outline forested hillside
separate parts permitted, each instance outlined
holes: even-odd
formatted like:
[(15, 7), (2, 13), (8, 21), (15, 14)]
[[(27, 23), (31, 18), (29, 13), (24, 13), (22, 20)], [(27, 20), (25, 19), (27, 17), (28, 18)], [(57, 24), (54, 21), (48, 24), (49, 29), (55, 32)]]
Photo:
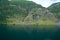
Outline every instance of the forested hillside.
[(42, 7), (41, 5), (34, 3), (36, 2), (28, 1), (24, 1), (26, 0), (22, 1), (24, 0), (20, 1), (12, 0), (14, 1), (7, 1), (9, 0), (3, 1), (1, 0), (0, 3), (1, 3), (0, 6), (1, 4), (0, 11), (1, 9), (0, 13), (1, 17), (0, 18), (0, 24), (20, 24), (24, 23), (29, 24), (27, 23), (32, 24), (40, 24), (38, 25), (43, 24), (53, 24), (57, 22), (59, 22), (60, 18), (59, 19), (60, 15), (59, 16), (60, 13), (60, 8), (59, 10), (60, 6), (59, 7), (60, 3), (56, 3), (47, 8)]
[[(13, 22), (14, 20), (20, 22), (20, 21), (23, 21), (24, 19), (29, 14), (30, 11), (35, 8), (42, 8), (42, 6), (35, 3), (31, 1), (6, 1), (6, 5), (3, 5), (4, 8), (0, 10), (2, 10), (2, 12), (4, 12), (4, 13), (1, 13), (2, 16), (3, 17), (5, 16), (6, 18), (4, 18), (2, 20), (4, 20), (5, 22), (2, 23), (9, 23), (10, 22), (10, 23)], [(4, 1), (2, 1), (1, 6), (2, 4), (5, 4), (5, 3), (3, 3)], [(5, 8), (5, 6), (7, 7)], [(5, 13), (6, 11), (7, 13)], [(8, 5), (7, 5), (8, 4)], [(6, 9), (6, 10), (5, 10)], [(3, 10), (4, 10), (4, 11)], [(1, 19), (1, 18), (0, 18)], [(17, 20), (18, 19), (18, 20)], [(6, 21), (7, 21), (7, 22)]]
[(6, 16), (8, 13), (9, 8), (8, 10), (9, 7), (9, 1), (7, 0), (0, 0), (0, 24), (8, 22), (6, 20)]
[(50, 12), (54, 13), (54, 14), (59, 21), (60, 19), (60, 2), (52, 4), (49, 8), (48, 6), (48, 8)]

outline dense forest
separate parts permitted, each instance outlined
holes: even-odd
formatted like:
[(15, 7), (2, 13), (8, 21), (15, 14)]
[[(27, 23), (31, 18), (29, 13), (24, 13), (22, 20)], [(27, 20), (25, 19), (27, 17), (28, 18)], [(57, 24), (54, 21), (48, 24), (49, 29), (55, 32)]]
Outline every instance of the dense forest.
[(52, 25), (56, 23), (60, 24), (60, 17), (59, 19), (60, 15), (59, 16), (60, 12), (60, 8), (59, 10), (60, 6), (59, 7), (60, 3), (55, 3), (50, 6), (51, 7), (45, 8), (40, 5), (35, 3), (35, 2), (23, 0), (21, 1), (22, 0), (18, 1), (20, 0), (14, 0), (10, 1), (6, 0), (5, 1), (1, 0), (0, 3), (1, 7), (0, 5), (0, 24), (26, 24), (24, 23), (29, 24), (40, 24), (38, 25), (43, 24), (45, 25), (46, 24)]

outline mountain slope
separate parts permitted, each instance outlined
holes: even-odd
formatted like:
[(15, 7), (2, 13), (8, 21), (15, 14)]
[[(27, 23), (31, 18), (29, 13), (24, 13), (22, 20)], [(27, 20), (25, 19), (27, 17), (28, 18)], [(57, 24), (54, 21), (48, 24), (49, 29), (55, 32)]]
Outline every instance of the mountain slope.
[[(37, 9), (38, 8), (35, 9), (30, 11), (30, 13), (28, 14), (28, 16), (24, 19), (24, 22), (30, 23), (32, 22), (35, 21), (35, 24), (37, 22), (41, 24), (42, 23), (42, 24), (52, 24), (53, 22), (56, 22), (58, 20), (55, 18), (55, 15), (45, 8), (39, 8)], [(43, 22), (43, 23), (42, 22)]]
[[(44, 20), (55, 20), (56, 19), (54, 15), (52, 14), (54, 13), (52, 13), (48, 10), (44, 8), (37, 8), (39, 9), (31, 10), (27, 17), (30, 16), (31, 17), (32, 15), (33, 21), (35, 18), (35, 20), (39, 19)], [(39, 16), (39, 17), (38, 18), (38, 16)]]
[[(8, 23), (14, 22), (15, 23), (20, 22), (21, 20), (21, 22), (24, 21), (25, 18), (29, 13), (32, 9), (37, 8), (44, 8), (42, 6), (35, 3), (31, 1), (11, 1), (9, 5), (9, 10), (8, 11), (9, 13), (7, 15), (7, 19)], [(15, 22), (14, 21), (15, 19)], [(16, 21), (17, 21), (18, 22), (16, 22)]]
[(56, 18), (60, 20), (60, 2), (52, 4), (49, 8), (48, 6), (48, 8), (50, 12), (55, 13), (53, 14), (57, 17)]
[(34, 24), (35, 23), (37, 23), (42, 24), (40, 23), (45, 24), (47, 23), (48, 24), (52, 24), (56, 22), (57, 20), (56, 16), (55, 18), (56, 14), (57, 13), (51, 12), (49, 8), (47, 9), (43, 7), (42, 6), (35, 3), (31, 1), (11, 1), (10, 1), (8, 6), (7, 4), (7, 9), (9, 10), (4, 10), (8, 12), (5, 14), (6, 16), (6, 18), (5, 18), (7, 22), (7, 24), (14, 24), (27, 23), (27, 24), (32, 22)]

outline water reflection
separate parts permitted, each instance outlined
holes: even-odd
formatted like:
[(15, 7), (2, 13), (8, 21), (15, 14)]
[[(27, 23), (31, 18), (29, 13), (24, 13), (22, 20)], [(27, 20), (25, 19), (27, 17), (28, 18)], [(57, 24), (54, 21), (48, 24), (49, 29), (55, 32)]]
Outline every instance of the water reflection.
[[(43, 26), (30, 25), (24, 25), (26, 26), (18, 25), (12, 25), (6, 26), (8, 25), (2, 25), (1, 23), (0, 28), (0, 40), (60, 40), (60, 30), (59, 26), (53, 26), (55, 27), (51, 26), (44, 26), (44, 28), (42, 28)], [(52, 27), (53, 28), (48, 28), (48, 27)]]

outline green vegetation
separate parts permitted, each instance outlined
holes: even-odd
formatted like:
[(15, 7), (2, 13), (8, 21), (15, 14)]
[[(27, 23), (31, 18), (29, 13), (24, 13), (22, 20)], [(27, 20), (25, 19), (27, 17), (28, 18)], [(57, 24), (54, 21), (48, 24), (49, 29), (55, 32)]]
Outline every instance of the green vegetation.
[[(60, 40), (60, 15), (59, 16), (60, 11), (59, 7), (60, 9), (60, 3), (59, 5), (59, 6), (58, 6), (54, 4), (55, 6), (52, 5), (53, 7), (50, 6), (49, 8), (45, 8), (40, 5), (37, 4), (31, 1), (21, 0), (14, 0), (10, 1), (6, 0), (0, 0), (0, 6), (1, 4), (0, 9), (0, 40)], [(58, 24), (59, 24), (59, 25), (54, 25), (55, 23)]]
[(49, 8), (48, 6), (49, 11), (53, 13), (59, 21), (60, 19), (60, 2), (52, 4)]
[(6, 21), (6, 17), (8, 16), (6, 16), (8, 13), (8, 7), (9, 3), (8, 0), (0, 0), (0, 24), (8, 22)]
[[(47, 9), (38, 4), (35, 3), (31, 1), (23, 0), (14, 0), (10, 1), (6, 0), (5, 1), (1, 0), (0, 3), (1, 7), (0, 5), (0, 11), (1, 9), (0, 14), (0, 24), (26, 24), (24, 23), (28, 24), (32, 24), (45, 25), (52, 25), (57, 22), (60, 22), (57, 20), (60, 20), (60, 19), (59, 16), (60, 18), (59, 12), (60, 14), (60, 8), (59, 10), (60, 7), (59, 6), (54, 4), (56, 6), (51, 6), (47, 8)], [(59, 5), (60, 5), (60, 4), (59, 3)], [(57, 8), (57, 6), (58, 6), (58, 7)]]

